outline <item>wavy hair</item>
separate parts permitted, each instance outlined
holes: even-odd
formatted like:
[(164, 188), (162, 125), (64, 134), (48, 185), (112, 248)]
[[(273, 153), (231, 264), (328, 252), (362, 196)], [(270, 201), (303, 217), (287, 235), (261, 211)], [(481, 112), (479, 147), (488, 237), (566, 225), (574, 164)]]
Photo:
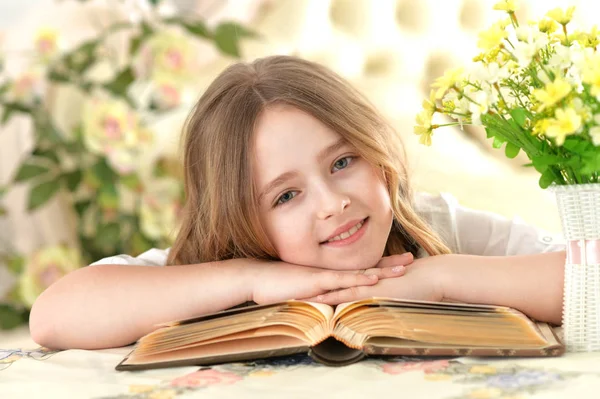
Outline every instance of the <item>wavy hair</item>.
[(253, 183), (252, 161), (253, 135), (258, 117), (269, 106), (285, 104), (308, 113), (339, 134), (365, 159), (379, 169), (386, 183), (391, 200), (394, 219), (385, 252), (389, 255), (409, 251), (416, 255), (420, 247), (432, 256), (451, 252), (446, 244), (413, 209), (411, 191), (406, 166), (404, 148), (397, 134), (366, 99), (346, 81), (324, 66), (292, 56), (271, 56), (248, 63), (234, 64), (223, 71), (204, 92), (187, 119), (182, 137), (186, 200), (183, 208), (181, 225), (167, 261), (168, 265), (193, 264), (237, 258), (278, 259), (277, 254), (259, 221), (256, 188)]

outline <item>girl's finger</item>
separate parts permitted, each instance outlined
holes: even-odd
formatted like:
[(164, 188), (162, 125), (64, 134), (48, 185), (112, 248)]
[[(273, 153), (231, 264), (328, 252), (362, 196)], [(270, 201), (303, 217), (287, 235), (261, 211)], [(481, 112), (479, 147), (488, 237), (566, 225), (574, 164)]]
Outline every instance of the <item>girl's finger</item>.
[(332, 305), (336, 305), (341, 303), (353, 301), (368, 297), (369, 296), (367, 291), (368, 287), (352, 287), (345, 289), (341, 290), (327, 293), (319, 295), (313, 298), (313, 302), (317, 302)]
[(376, 275), (380, 279), (392, 278), (397, 277), (403, 276), (405, 274), (406, 268), (404, 265), (398, 265), (396, 266), (381, 268), (378, 267), (365, 270), (364, 273), (366, 275)]
[(321, 291), (328, 291), (360, 286), (377, 284), (379, 278), (375, 275), (370, 275), (339, 272), (323, 272), (315, 274), (315, 283)]
[(413, 262), (414, 258), (411, 252), (407, 252), (407, 253), (385, 257), (380, 260), (375, 267), (380, 268), (384, 268), (402, 265), (407, 265)]

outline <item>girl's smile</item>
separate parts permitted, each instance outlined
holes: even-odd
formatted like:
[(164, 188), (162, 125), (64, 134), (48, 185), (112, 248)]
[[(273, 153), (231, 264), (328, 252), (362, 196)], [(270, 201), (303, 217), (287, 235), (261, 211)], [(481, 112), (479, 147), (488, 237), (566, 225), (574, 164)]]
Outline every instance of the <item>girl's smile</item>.
[(346, 246), (351, 244), (357, 241), (364, 235), (367, 228), (368, 217), (355, 222), (356, 220), (345, 224), (336, 230), (328, 239), (321, 243), (322, 245), (326, 245), (333, 248)]

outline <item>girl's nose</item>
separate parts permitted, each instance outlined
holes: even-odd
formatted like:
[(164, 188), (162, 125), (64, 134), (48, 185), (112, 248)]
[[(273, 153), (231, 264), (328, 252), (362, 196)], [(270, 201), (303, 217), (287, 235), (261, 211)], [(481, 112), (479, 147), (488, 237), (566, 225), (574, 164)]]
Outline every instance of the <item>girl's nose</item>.
[(321, 191), (321, 197), (320, 208), (316, 216), (320, 219), (326, 219), (332, 216), (342, 214), (347, 207), (351, 204), (350, 198), (346, 195), (341, 193), (336, 193), (335, 191), (326, 189)]

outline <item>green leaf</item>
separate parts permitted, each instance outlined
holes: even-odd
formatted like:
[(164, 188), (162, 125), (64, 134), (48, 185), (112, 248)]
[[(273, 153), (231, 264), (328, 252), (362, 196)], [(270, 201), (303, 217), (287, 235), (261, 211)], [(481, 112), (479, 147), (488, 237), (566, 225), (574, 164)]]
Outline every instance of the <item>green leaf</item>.
[(142, 233), (136, 230), (133, 235), (131, 241), (132, 253), (136, 256), (152, 248), (153, 247), (152, 242), (145, 237)]
[(591, 153), (585, 154), (582, 158), (584, 162), (584, 166), (581, 169), (581, 173), (586, 175), (590, 175), (600, 172), (600, 152), (596, 153)]
[(114, 184), (117, 179), (117, 174), (107, 163), (105, 158), (101, 158), (92, 168), (92, 173), (98, 180), (102, 184)]
[(7, 215), (8, 214), (8, 210), (4, 207), (1, 204), (0, 206), (0, 217), (3, 217)]
[(525, 109), (523, 108), (515, 108), (510, 111), (510, 114), (513, 120), (517, 123), (519, 127), (523, 128), (524, 127), (527, 114)]
[(2, 117), (0, 123), (1, 124), (3, 125), (7, 123), (10, 119), (11, 118), (14, 111), (13, 109), (6, 107), (4, 107), (3, 110)]
[(110, 223), (106, 224), (102, 224), (99, 226), (95, 236), (94, 241), (97, 247), (109, 250), (120, 242), (120, 227), (118, 223)]
[(17, 256), (9, 258), (6, 265), (9, 271), (18, 276), (22, 273), (25, 267), (25, 260), (23, 257)]
[(8, 186), (0, 186), (0, 199), (1, 199), (5, 196), (9, 189)]
[[(65, 70), (65, 68), (79, 75), (83, 74), (87, 69), (96, 62), (96, 49), (100, 42), (97, 38), (83, 43), (79, 46), (63, 56), (63, 58), (58, 62), (63, 64), (59, 67)], [(50, 75), (53, 80), (57, 76), (60, 80), (64, 75), (58, 74), (55, 77), (56, 71), (51, 71)]]
[(546, 189), (548, 187), (555, 181), (555, 177), (553, 172), (551, 168), (547, 168), (541, 175), (539, 181), (539, 185), (542, 189)]
[(130, 84), (135, 80), (135, 76), (132, 69), (129, 65), (117, 75), (113, 81), (109, 83), (104, 86), (109, 91), (118, 96), (126, 97), (127, 91)]
[(59, 164), (61, 162), (60, 161), (57, 154), (55, 150), (43, 150), (38, 147), (32, 152), (33, 157), (34, 156), (43, 158), (55, 164)]
[(100, 193), (98, 198), (98, 202), (101, 208), (106, 209), (116, 209), (119, 204), (119, 195), (116, 188), (115, 184), (109, 183), (111, 184), (103, 184), (100, 189)]
[(245, 28), (238, 24), (230, 22), (219, 24), (214, 33), (214, 39), (217, 46), (223, 53), (239, 58), (240, 57), (239, 44), (239, 40), (244, 37), (253, 37), (257, 36), (255, 33)]
[(28, 316), (29, 312), (25, 310), (21, 310), (9, 305), (4, 304), (0, 304), (0, 329), (6, 330), (14, 328), (18, 326), (26, 323)]
[(494, 137), (493, 140), (492, 147), (496, 149), (497, 149), (501, 148), (505, 141), (497, 137)]
[(120, 178), (121, 183), (126, 187), (133, 191), (140, 191), (144, 188), (139, 177), (136, 173), (132, 173), (127, 175), (122, 175)]
[(82, 171), (80, 170), (76, 170), (71, 172), (65, 173), (62, 176), (62, 178), (67, 187), (70, 192), (75, 192), (81, 182), (82, 178)]
[(91, 200), (84, 200), (76, 202), (75, 201), (74, 207), (76, 211), (80, 218), (82, 218), (84, 213), (88, 209), (91, 204)]
[(511, 159), (515, 158), (518, 154), (521, 148), (509, 142), (506, 143), (505, 151), (505, 155), (510, 159)]
[(188, 22), (181, 22), (181, 24), (187, 31), (196, 36), (209, 39), (211, 38), (211, 34), (205, 24), (201, 21), (196, 21), (192, 23)]
[(138, 51), (143, 42), (153, 34), (153, 30), (146, 22), (142, 22), (142, 32), (138, 35), (132, 38), (130, 46), (130, 55), (134, 56)]
[(29, 161), (22, 164), (17, 173), (14, 180), (16, 182), (23, 182), (30, 179), (43, 175), (49, 172), (49, 170), (47, 167), (33, 163)]
[(28, 206), (28, 211), (32, 211), (38, 208), (44, 204), (48, 201), (58, 192), (60, 188), (60, 184), (55, 181), (47, 181), (37, 185), (33, 187), (29, 193)]

